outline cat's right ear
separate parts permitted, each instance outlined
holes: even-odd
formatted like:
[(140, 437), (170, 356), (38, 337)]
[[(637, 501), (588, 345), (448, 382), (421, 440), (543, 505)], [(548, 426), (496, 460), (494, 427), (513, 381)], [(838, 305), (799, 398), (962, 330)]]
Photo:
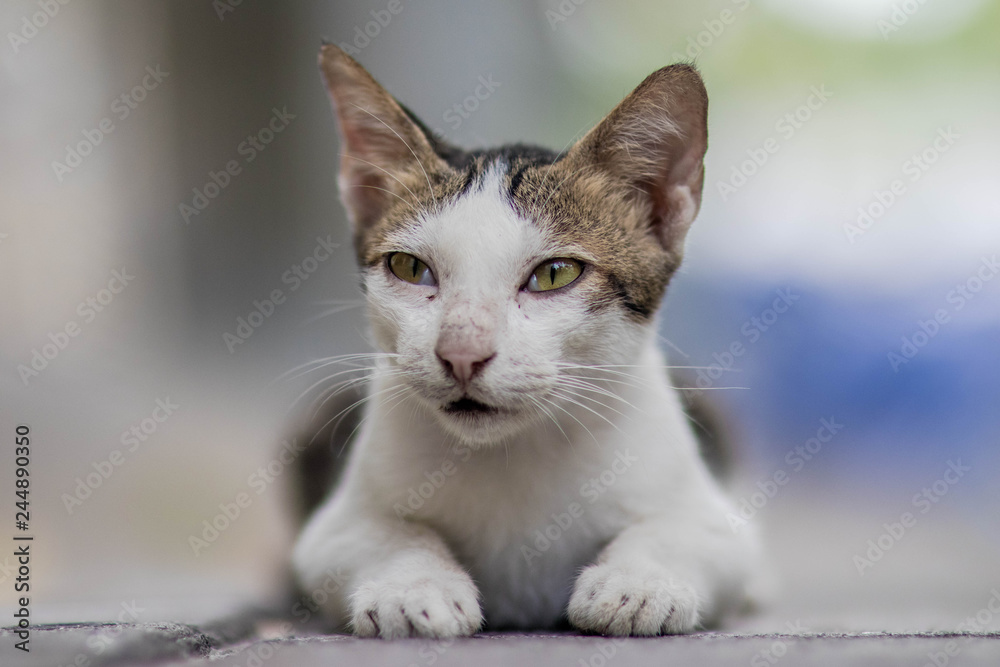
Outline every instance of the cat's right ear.
[(338, 121), (341, 140), (341, 162), (338, 182), (341, 196), (350, 216), (356, 239), (364, 236), (365, 230), (380, 220), (388, 209), (401, 201), (417, 206), (417, 197), (427, 193), (435, 175), (448, 169), (447, 164), (434, 151), (431, 141), (400, 105), (362, 66), (336, 45), (326, 43), (320, 50), (319, 65)]
[(610, 113), (570, 150), (566, 158), (567, 168), (574, 169), (590, 168), (611, 177), (612, 182), (624, 186), (623, 192), (646, 216), (649, 230), (667, 252), (680, 256), (684, 238), (700, 207), (703, 184), (703, 158), (707, 148), (707, 119), (708, 97), (702, 78), (691, 65), (677, 64), (653, 72)]

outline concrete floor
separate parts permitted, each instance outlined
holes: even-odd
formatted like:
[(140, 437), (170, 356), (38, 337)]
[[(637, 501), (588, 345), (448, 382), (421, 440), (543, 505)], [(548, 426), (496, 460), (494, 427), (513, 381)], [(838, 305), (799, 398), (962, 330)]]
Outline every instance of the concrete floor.
[[(673, 637), (619, 640), (570, 634), (485, 634), (452, 642), (413, 640), (390, 642), (313, 634), (283, 636), (263, 626), (254, 638), (229, 644), (205, 619), (218, 615), (202, 607), (157, 613), (157, 617), (172, 617), (176, 622), (54, 624), (33, 628), (31, 654), (15, 652), (10, 631), (0, 631), (0, 665), (61, 665), (158, 664), (183, 665), (219, 664), (246, 667), (332, 665), (471, 666), (516, 665), (618, 666), (660, 664), (765, 666), (778, 664), (867, 665), (898, 664), (920, 666), (1000, 664), (1000, 550), (994, 541), (945, 504), (924, 516), (861, 576), (853, 556), (864, 553), (869, 539), (877, 540), (893, 509), (869, 502), (852, 510), (818, 494), (809, 502), (769, 506), (765, 528), (774, 566), (782, 585), (759, 612), (730, 620), (720, 631)], [(97, 621), (114, 616), (97, 609), (79, 620)]]

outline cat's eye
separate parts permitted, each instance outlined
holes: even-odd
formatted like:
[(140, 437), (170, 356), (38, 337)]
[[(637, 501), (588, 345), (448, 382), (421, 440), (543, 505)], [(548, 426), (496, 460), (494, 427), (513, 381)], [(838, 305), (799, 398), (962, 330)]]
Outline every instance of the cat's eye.
[(556, 290), (572, 283), (582, 274), (583, 266), (580, 262), (572, 259), (560, 258), (546, 261), (538, 266), (531, 275), (526, 286), (526, 290), (536, 292)]
[(392, 273), (400, 279), (406, 282), (417, 285), (435, 286), (437, 284), (434, 276), (430, 268), (426, 263), (414, 256), (403, 252), (391, 253), (388, 259), (388, 265)]

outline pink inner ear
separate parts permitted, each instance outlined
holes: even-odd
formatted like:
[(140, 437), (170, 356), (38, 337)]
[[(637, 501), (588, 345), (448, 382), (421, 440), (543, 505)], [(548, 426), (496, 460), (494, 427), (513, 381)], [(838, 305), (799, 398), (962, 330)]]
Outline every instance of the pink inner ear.
[(658, 168), (659, 172), (642, 187), (651, 205), (651, 215), (650, 224), (653, 232), (665, 249), (672, 250), (682, 242), (699, 210), (703, 177), (702, 156), (704, 152), (704, 141), (699, 141), (693, 144), (676, 135), (658, 138), (637, 151), (634, 147), (629, 153), (619, 154), (620, 169), (627, 174), (630, 162), (634, 160), (637, 152), (641, 151), (643, 163), (648, 167)]
[(365, 157), (372, 152), (369, 143), (365, 142), (365, 133), (360, 129), (356, 123), (345, 121), (341, 123), (341, 129), (344, 146), (349, 154), (358, 156), (370, 161), (370, 157)]
[(649, 213), (651, 230), (667, 251), (677, 250), (698, 211), (703, 183), (703, 158), (707, 145), (707, 94), (700, 77), (694, 69), (685, 65), (674, 65), (659, 70), (648, 77), (572, 150), (573, 159), (587, 161), (630, 187), (629, 197), (635, 196), (637, 190), (643, 194), (637, 200)]
[(349, 169), (345, 167), (345, 162), (358, 162), (349, 157), (342, 159), (341, 174), (338, 183), (342, 198), (355, 224), (361, 226), (367, 225), (377, 220), (385, 206), (385, 197), (391, 197), (384, 191), (385, 184), (378, 174), (369, 169), (362, 163), (357, 163), (361, 168), (356, 167)]

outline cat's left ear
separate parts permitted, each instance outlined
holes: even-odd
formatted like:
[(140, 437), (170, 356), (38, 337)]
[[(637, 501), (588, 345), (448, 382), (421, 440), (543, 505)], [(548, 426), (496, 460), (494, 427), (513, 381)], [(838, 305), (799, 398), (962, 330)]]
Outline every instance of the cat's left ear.
[(707, 148), (707, 92), (699, 74), (690, 65), (678, 64), (660, 69), (649, 76), (594, 128), (571, 149), (566, 158), (569, 167), (576, 169), (592, 167), (604, 173), (623, 186), (623, 194), (632, 200), (648, 218), (650, 229), (668, 252), (680, 252), (685, 235), (696, 216), (700, 206), (703, 184), (703, 158)]

